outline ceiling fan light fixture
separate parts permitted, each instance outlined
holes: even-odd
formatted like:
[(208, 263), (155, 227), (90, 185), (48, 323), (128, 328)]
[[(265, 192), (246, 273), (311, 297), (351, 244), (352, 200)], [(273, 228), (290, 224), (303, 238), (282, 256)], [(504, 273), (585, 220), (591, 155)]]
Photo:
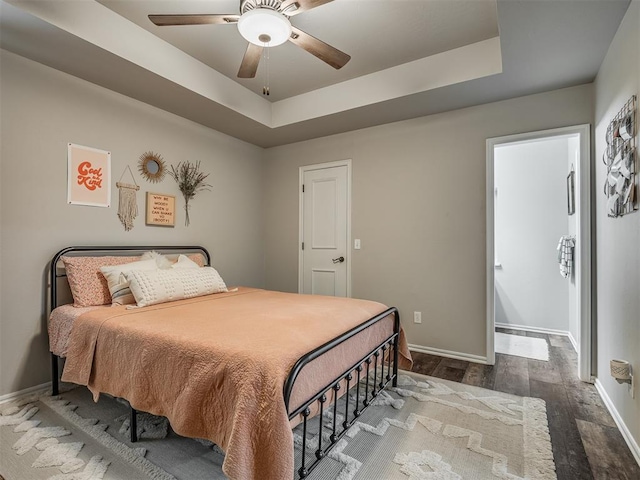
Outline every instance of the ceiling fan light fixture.
[(266, 44), (270, 47), (280, 45), (287, 41), (292, 32), (291, 24), (287, 17), (273, 10), (265, 8), (257, 8), (244, 13), (240, 18), (238, 22), (238, 28), (241, 35), (248, 41), (253, 44), (262, 46)]

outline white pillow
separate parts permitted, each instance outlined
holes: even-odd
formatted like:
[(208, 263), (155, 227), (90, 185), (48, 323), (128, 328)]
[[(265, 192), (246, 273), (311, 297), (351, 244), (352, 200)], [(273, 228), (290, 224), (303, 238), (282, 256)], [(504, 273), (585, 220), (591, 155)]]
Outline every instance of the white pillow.
[(130, 270), (124, 274), (130, 284), (130, 288), (139, 307), (151, 305), (228, 291), (223, 280), (215, 269), (211, 267), (203, 267), (196, 269), (182, 269)]
[(134, 269), (139, 270), (153, 270), (158, 269), (156, 259), (152, 259), (111, 266), (104, 266), (99, 269), (107, 281), (108, 286), (112, 301), (112, 305), (122, 305), (135, 304), (136, 302), (129, 287), (129, 283), (123, 273)]
[(162, 269), (167, 269), (172, 267), (172, 261), (168, 258), (160, 253), (156, 251), (150, 251), (145, 253), (141, 256), (141, 260), (154, 259), (157, 264), (157, 268)]
[(180, 254), (177, 261), (173, 264), (171, 266), (172, 269), (193, 269), (202, 268), (197, 263), (187, 257), (187, 256)]

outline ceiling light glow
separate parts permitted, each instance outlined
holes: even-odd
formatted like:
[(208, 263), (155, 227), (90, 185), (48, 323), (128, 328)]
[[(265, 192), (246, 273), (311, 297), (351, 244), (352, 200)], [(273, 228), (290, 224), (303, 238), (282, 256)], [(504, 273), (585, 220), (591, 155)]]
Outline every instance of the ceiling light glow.
[(248, 41), (256, 45), (262, 46), (266, 44), (270, 47), (280, 45), (288, 40), (291, 34), (292, 30), (291, 24), (287, 17), (275, 11), (264, 8), (258, 8), (242, 14), (238, 22), (238, 28), (242, 36)]

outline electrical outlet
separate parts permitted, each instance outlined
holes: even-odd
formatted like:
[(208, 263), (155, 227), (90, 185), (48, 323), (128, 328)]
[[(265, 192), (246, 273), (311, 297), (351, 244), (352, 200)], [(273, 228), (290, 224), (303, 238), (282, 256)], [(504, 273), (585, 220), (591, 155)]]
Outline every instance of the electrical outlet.
[(416, 312), (418, 311), (414, 312), (414, 323), (419, 324), (421, 324), (422, 323), (421, 312)]

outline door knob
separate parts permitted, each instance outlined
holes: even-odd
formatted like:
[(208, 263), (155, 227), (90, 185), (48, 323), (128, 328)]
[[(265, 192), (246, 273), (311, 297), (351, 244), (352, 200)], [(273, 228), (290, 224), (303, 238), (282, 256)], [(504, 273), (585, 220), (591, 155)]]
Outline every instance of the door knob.
[(345, 261), (345, 258), (342, 256), (339, 257), (334, 259), (332, 259), (332, 261), (334, 264), (341, 263)]

